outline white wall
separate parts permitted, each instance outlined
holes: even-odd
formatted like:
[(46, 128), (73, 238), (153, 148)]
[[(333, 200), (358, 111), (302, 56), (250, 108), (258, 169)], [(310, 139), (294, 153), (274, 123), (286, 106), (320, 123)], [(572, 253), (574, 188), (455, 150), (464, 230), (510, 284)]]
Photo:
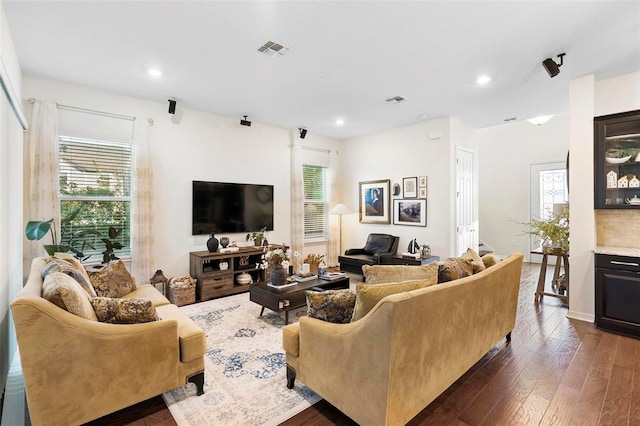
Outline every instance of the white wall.
[(594, 163), (593, 117), (608, 114), (640, 109), (640, 72), (625, 75), (596, 82), (592, 75), (583, 77), (570, 81), (569, 109), (570, 117), (570, 149), (571, 153), (570, 176), (570, 207), (571, 259), (570, 290), (571, 298), (569, 317), (592, 322), (595, 318), (594, 293), (594, 259), (593, 250), (596, 244), (596, 230), (593, 193)]
[[(22, 286), (22, 228), (22, 129), (4, 93), (0, 92), (0, 389), (4, 389), (9, 366), (15, 354), (16, 345), (9, 305)], [(6, 72), (3, 84), (11, 88), (19, 98), (21, 86), (21, 77), (19, 65), (4, 13), (4, 9), (0, 6), (0, 65)]]
[[(132, 98), (79, 86), (25, 75), (23, 86), (23, 98), (55, 101), (62, 104), (136, 117), (134, 139), (148, 137), (151, 145), (155, 175), (155, 246), (156, 268), (163, 270), (167, 277), (189, 273), (189, 251), (206, 250), (207, 236), (191, 236), (191, 181), (200, 180), (274, 184), (275, 217), (274, 230), (267, 233), (268, 240), (273, 243), (290, 242), (290, 165), (289, 146), (293, 137), (297, 137), (297, 131), (278, 128), (254, 122), (251, 127), (240, 126), (239, 119), (219, 116), (185, 108), (178, 102), (176, 116), (168, 114), (168, 103)], [(316, 136), (310, 131), (301, 145), (335, 150), (340, 146), (338, 141)], [(227, 235), (232, 241), (245, 242), (245, 233), (239, 234), (216, 234), (217, 238)], [(155, 121), (152, 127), (148, 122), (149, 117)], [(149, 271), (148, 278), (152, 276), (154, 271)]]
[(451, 233), (453, 222), (455, 201), (452, 196), (455, 183), (451, 183), (451, 171), (454, 161), (451, 137), (451, 118), (441, 118), (349, 140), (344, 143), (340, 152), (343, 182), (343, 202), (357, 212), (359, 205), (359, 182), (374, 180), (389, 179), (392, 187), (395, 182), (402, 186), (402, 178), (407, 177), (428, 176), (427, 227), (420, 227), (386, 224), (359, 224), (358, 214), (348, 215), (343, 218), (343, 248), (362, 247), (369, 233), (389, 233), (400, 237), (399, 252), (406, 251), (410, 241), (415, 237), (420, 244), (430, 244), (433, 254), (445, 258), (453, 255), (455, 247), (452, 243)]
[(530, 166), (537, 163), (554, 162), (565, 162), (569, 144), (569, 119), (567, 114), (556, 116), (542, 126), (534, 126), (525, 120), (478, 130), (480, 142), (479, 177), (480, 209), (479, 213), (480, 227), (480, 238), (494, 249), (501, 257), (517, 251), (529, 256), (529, 236), (524, 234), (525, 228), (522, 224), (530, 220), (529, 196), (530, 192)]

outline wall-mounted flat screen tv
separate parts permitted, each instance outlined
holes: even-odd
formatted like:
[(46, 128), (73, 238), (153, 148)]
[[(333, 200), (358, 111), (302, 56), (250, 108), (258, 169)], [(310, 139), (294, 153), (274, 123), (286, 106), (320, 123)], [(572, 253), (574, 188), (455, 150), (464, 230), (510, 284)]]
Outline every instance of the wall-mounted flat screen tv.
[(196, 235), (216, 233), (233, 233), (257, 231), (265, 227), (269, 230), (274, 230), (274, 220), (273, 185), (268, 185), (216, 182), (193, 181), (192, 196), (192, 235)]

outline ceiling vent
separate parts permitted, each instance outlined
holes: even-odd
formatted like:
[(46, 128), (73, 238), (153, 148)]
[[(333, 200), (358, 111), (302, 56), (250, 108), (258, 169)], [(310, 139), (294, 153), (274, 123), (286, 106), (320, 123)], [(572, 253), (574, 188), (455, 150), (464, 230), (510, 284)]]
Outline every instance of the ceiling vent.
[(406, 101), (406, 100), (404, 97), (400, 96), (395, 96), (385, 100), (385, 102), (393, 104), (397, 104)]
[(273, 41), (268, 41), (258, 48), (257, 51), (265, 54), (272, 57), (282, 56), (292, 49), (280, 43)]

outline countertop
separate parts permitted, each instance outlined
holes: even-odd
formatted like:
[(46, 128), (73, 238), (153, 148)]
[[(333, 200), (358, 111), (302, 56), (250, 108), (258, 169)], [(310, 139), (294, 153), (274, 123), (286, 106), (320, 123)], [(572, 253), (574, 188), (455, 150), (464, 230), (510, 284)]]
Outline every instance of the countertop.
[(593, 253), (600, 254), (616, 255), (625, 256), (636, 257), (640, 257), (640, 248), (619, 247), (611, 246), (596, 246)]

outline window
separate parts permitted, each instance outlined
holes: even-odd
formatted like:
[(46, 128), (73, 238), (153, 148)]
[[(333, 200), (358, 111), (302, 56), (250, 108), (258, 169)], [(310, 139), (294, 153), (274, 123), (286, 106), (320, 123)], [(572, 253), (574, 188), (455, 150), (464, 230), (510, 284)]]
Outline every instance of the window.
[(304, 236), (305, 240), (320, 239), (324, 239), (328, 238), (328, 184), (328, 169), (324, 167), (308, 165), (303, 165), (304, 197)]
[(101, 253), (105, 245), (101, 238), (108, 238), (110, 226), (123, 231), (117, 240), (124, 248), (115, 252), (118, 257), (129, 256), (131, 252), (130, 235), (132, 160), (132, 152), (130, 143), (125, 143), (60, 136), (59, 157), (59, 190), (61, 210), (60, 220), (61, 244), (68, 244), (87, 255), (92, 254), (92, 261), (102, 260)]

